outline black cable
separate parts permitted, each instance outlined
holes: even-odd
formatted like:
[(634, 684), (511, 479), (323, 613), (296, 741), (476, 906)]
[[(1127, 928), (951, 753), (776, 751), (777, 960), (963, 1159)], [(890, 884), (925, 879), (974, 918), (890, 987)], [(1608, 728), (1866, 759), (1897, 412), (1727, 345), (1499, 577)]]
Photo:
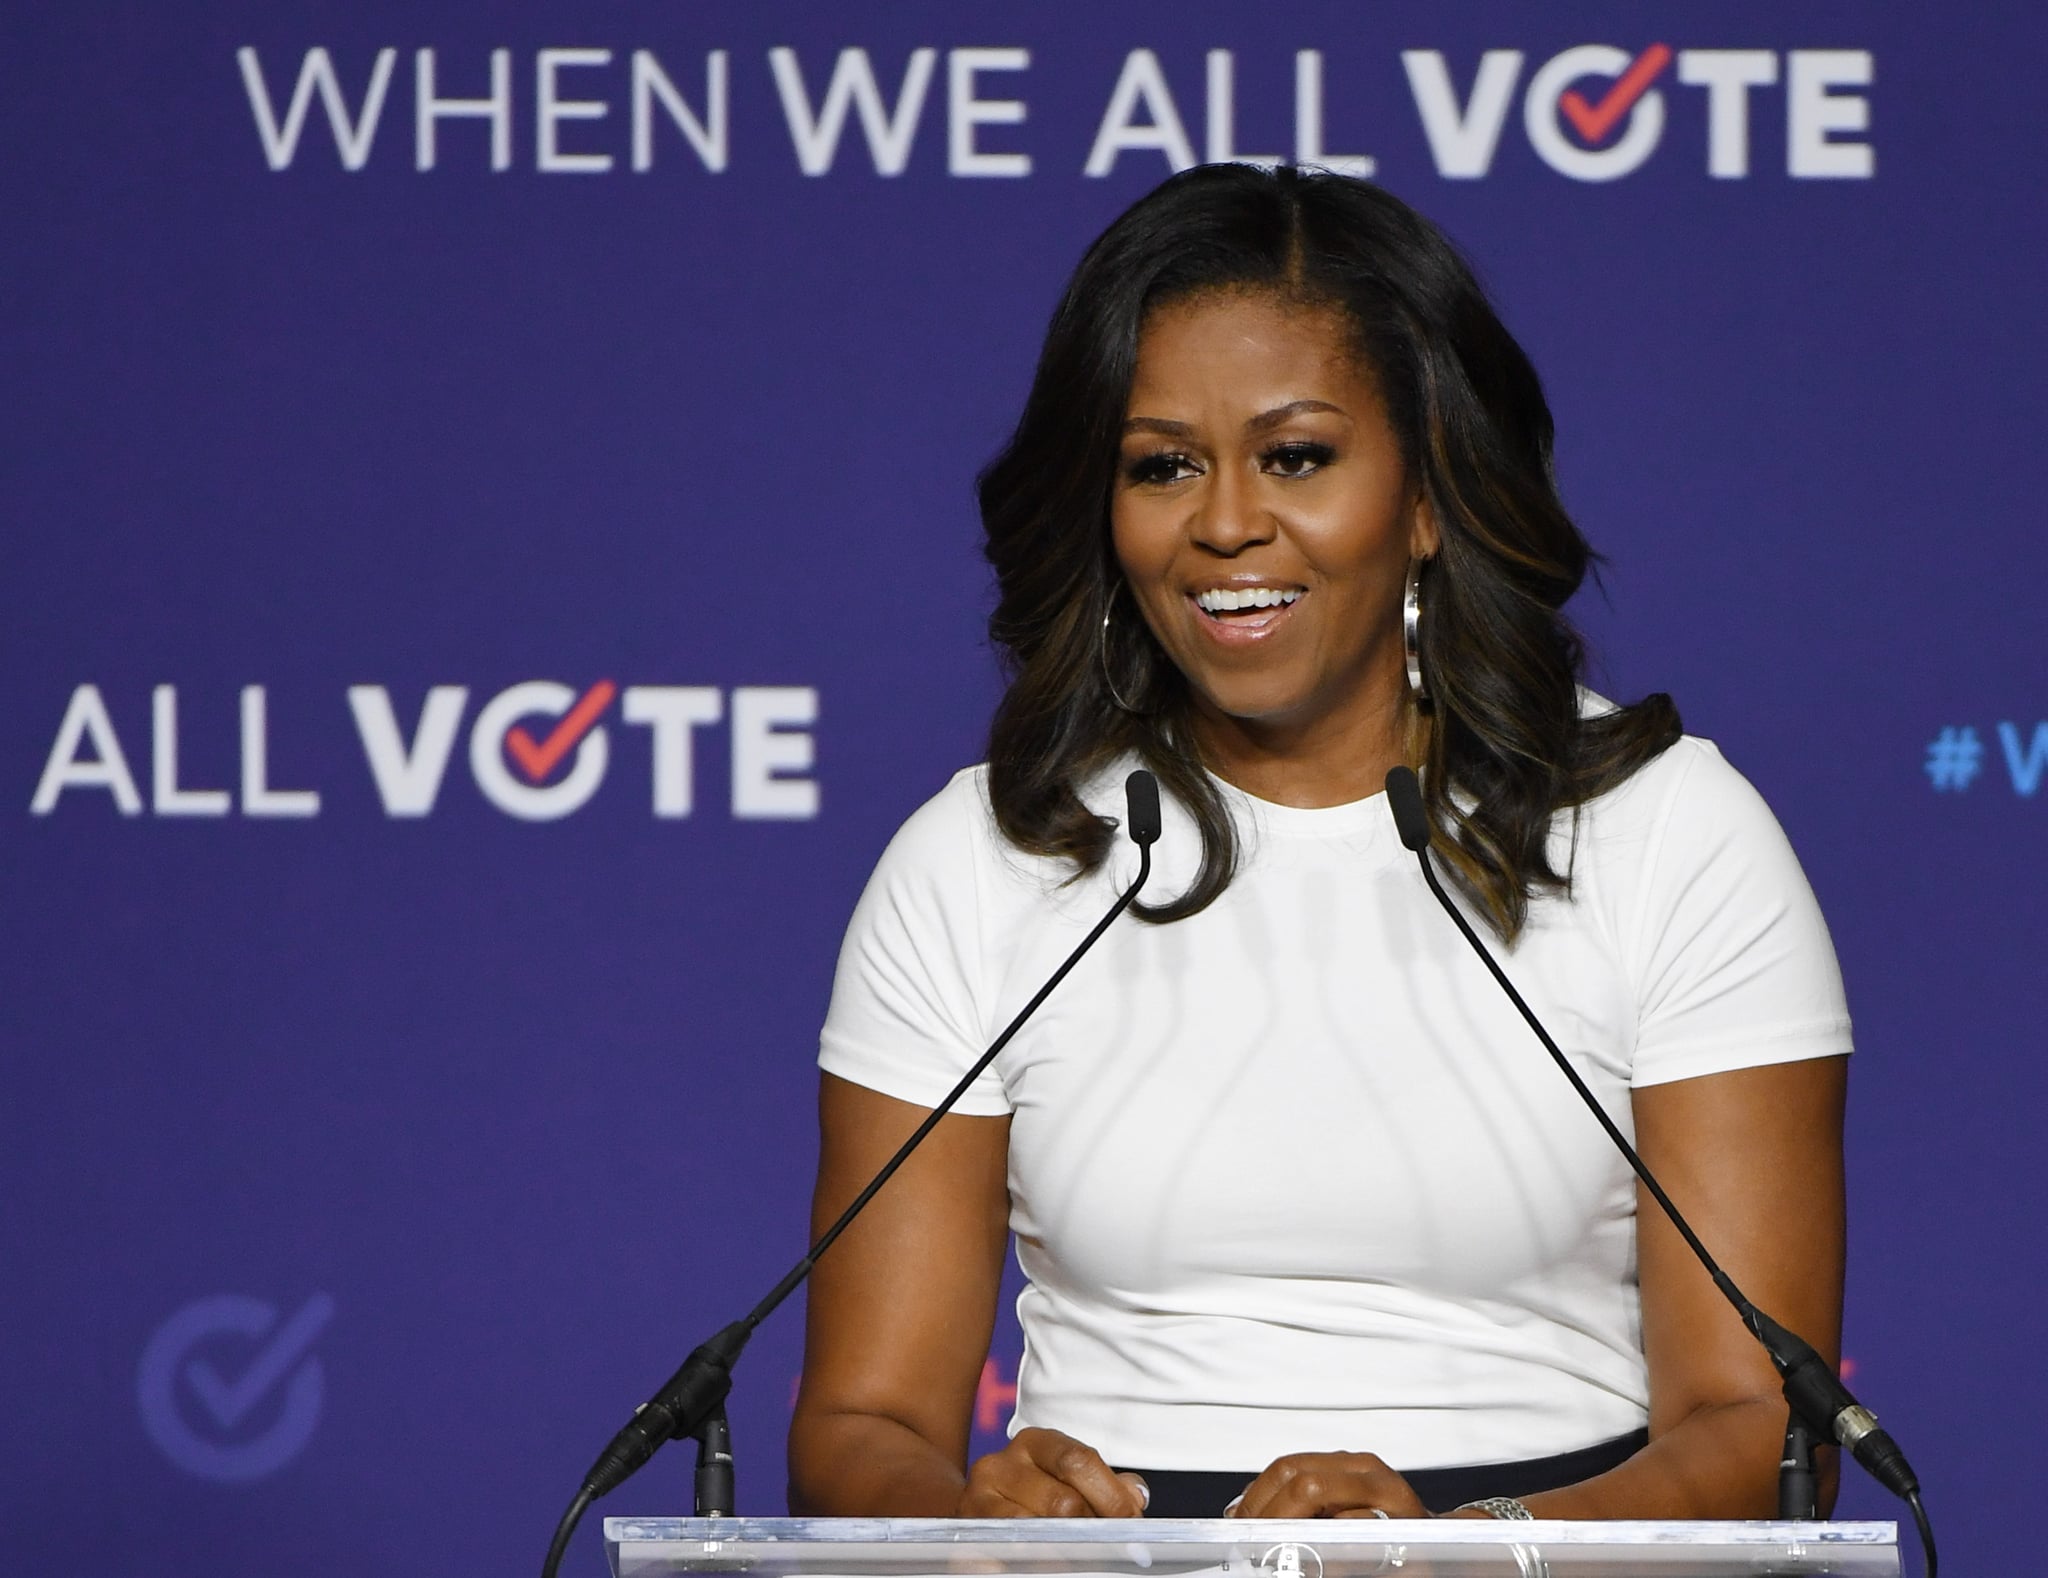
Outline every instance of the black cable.
[(1937, 1578), (1938, 1567), (1935, 1541), (1930, 1522), (1919, 1494), (1916, 1490), (1906, 1498), (1913, 1514), (1922, 1546), (1926, 1578)]
[(1718, 1264), (1627, 1139), (1574, 1068), (1441, 885), (1426, 849), (1417, 851), (1422, 872), (1429, 887), (1577, 1093), (1707, 1271), (1717, 1287), (1754, 1331), (1756, 1309)]
[(749, 1335), (804, 1280), (819, 1259), (931, 1130), (950, 1110), (1108, 927), (1128, 908), (1150, 875), (1151, 855), (1150, 844), (1140, 844), (1140, 872), (1118, 900), (958, 1082), (804, 1256), (740, 1323)]
[(1935, 1553), (1931, 1528), (1920, 1500), (1918, 1481), (1893, 1439), (1846, 1389), (1831, 1366), (1804, 1339), (1780, 1325), (1750, 1302), (1715, 1260), (1587, 1086), (1442, 885), (1430, 856), (1434, 829), (1423, 802), (1418, 779), (1411, 768), (1399, 765), (1386, 775), (1388, 801), (1404, 846), (1416, 855), (1426, 884), (1586, 1106), (1780, 1371), (1785, 1397), (1796, 1418), (1803, 1417), (1818, 1440), (1838, 1440), (1880, 1483), (1907, 1501), (1913, 1510), (1932, 1578)]
[(543, 1565), (542, 1578), (555, 1578), (561, 1561), (581, 1517), (594, 1498), (588, 1486), (580, 1489), (557, 1526)]
[(817, 1262), (932, 1129), (951, 1109), (1113, 922), (1131, 905), (1152, 871), (1151, 845), (1161, 834), (1157, 784), (1150, 773), (1140, 768), (1126, 780), (1128, 831), (1141, 856), (1137, 875), (1108, 911), (872, 1179), (806, 1253), (745, 1318), (730, 1325), (696, 1349), (658, 1394), (640, 1407), (596, 1462), (558, 1527), (543, 1568), (543, 1578), (553, 1578), (572, 1532), (590, 1503), (622, 1483), (670, 1438), (695, 1431), (712, 1409), (721, 1407), (730, 1388), (730, 1370), (755, 1329), (803, 1282)]

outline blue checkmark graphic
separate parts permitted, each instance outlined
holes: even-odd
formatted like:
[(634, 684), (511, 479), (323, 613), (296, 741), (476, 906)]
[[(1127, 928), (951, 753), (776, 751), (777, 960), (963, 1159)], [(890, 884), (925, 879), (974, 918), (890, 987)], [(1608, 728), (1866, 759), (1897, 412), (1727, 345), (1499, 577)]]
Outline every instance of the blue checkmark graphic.
[[(245, 1483), (265, 1477), (296, 1457), (316, 1429), (324, 1400), (324, 1370), (310, 1349), (334, 1314), (334, 1301), (325, 1293), (315, 1293), (280, 1325), (275, 1305), (240, 1295), (216, 1295), (179, 1309), (150, 1339), (138, 1369), (138, 1404), (147, 1432), (172, 1463), (195, 1476), (224, 1483)], [(201, 1344), (218, 1346), (223, 1336), (253, 1341), (236, 1373), (224, 1377), (214, 1358), (194, 1354)], [(274, 1422), (251, 1438), (236, 1432), (281, 1391)], [(202, 1419), (188, 1419), (179, 1383), (204, 1407)]]

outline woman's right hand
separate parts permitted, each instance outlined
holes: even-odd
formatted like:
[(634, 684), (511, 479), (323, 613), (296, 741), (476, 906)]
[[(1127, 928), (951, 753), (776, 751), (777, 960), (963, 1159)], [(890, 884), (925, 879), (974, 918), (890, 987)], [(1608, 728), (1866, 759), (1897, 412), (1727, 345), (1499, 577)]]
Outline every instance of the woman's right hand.
[(1143, 1480), (1136, 1473), (1115, 1473), (1094, 1448), (1052, 1429), (1024, 1428), (1003, 1448), (972, 1463), (956, 1515), (965, 1518), (1049, 1517), (1054, 1518), (1135, 1518), (1143, 1515), (1150, 1496)]

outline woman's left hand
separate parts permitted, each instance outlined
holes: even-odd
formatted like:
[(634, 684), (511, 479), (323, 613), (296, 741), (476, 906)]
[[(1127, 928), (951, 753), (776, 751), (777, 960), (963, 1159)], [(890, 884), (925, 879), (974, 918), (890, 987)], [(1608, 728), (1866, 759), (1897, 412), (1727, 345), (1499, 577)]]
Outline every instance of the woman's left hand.
[(1276, 1460), (1252, 1482), (1226, 1515), (1238, 1518), (1372, 1517), (1382, 1514), (1391, 1518), (1425, 1518), (1431, 1516), (1404, 1478), (1372, 1453), (1294, 1453)]

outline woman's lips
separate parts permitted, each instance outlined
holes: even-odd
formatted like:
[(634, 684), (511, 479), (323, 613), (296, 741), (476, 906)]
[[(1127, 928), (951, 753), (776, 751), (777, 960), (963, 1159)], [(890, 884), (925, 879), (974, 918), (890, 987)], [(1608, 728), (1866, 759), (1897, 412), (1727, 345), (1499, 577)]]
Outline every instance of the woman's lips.
[(1219, 614), (1212, 614), (1202, 610), (1191, 593), (1186, 601), (1197, 627), (1205, 637), (1227, 648), (1250, 646), (1271, 638), (1306, 598), (1305, 592), (1291, 603), (1264, 608)]

